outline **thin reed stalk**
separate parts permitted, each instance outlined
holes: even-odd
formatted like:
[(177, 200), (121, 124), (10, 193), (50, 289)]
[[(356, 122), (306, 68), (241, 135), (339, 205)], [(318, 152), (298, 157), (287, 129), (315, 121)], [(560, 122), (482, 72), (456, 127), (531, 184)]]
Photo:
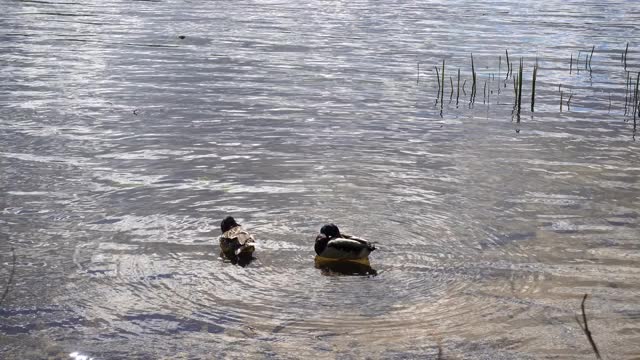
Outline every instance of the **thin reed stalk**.
[(517, 106), (518, 91), (517, 80), (518, 82), (517, 75), (516, 76), (511, 79), (513, 79), (514, 97), (514, 110), (515, 110)]
[(439, 100), (439, 96), (441, 91), (441, 85), (440, 80), (439, 71), (437, 66), (435, 66), (436, 74), (436, 78), (438, 82), (438, 87), (437, 92), (438, 96), (436, 98), (436, 104), (437, 104)]
[(568, 99), (567, 100), (567, 111), (570, 111), (570, 102), (571, 100), (573, 95), (571, 90), (570, 89), (570, 94)]
[(589, 68), (591, 69), (591, 63), (593, 55), (595, 49), (595, 45), (593, 45), (589, 58), (588, 63)]
[(573, 55), (571, 52), (570, 65), (570, 75), (572, 72), (573, 56)]
[(523, 75), (523, 59), (521, 56), (520, 60), (519, 71), (518, 80), (519, 78), (518, 85), (518, 112), (519, 114), (521, 110), (522, 96)]
[(460, 87), (460, 69), (458, 69), (457, 80), (457, 90), (456, 101), (456, 105), (460, 104), (459, 103)]
[(444, 95), (444, 88), (445, 70), (445, 61), (443, 58), (442, 68), (442, 72), (441, 74), (442, 78), (441, 99), (441, 108), (442, 110)]
[(636, 78), (636, 86), (633, 97), (633, 130), (635, 133), (636, 127), (636, 116), (638, 113), (638, 91), (640, 91), (639, 87), (640, 83), (640, 72), (638, 72), (638, 76)]
[(628, 102), (630, 83), (630, 72), (627, 72), (627, 80), (625, 86), (625, 102), (624, 115), (626, 116), (628, 113)]
[(627, 59), (629, 44), (627, 41), (626, 48), (624, 54), (624, 68), (626, 71), (627, 65)]
[(450, 101), (451, 103), (452, 99), (454, 93), (454, 89), (453, 80), (451, 76), (450, 77), (450, 85), (451, 89), (450, 94)]
[(584, 67), (585, 70), (588, 70), (588, 64), (589, 56), (588, 52), (585, 56), (585, 60)]
[(2, 305), (8, 294), (12, 285), (16, 267), (16, 261), (17, 259), (16, 255), (15, 250), (12, 246), (11, 250), (12, 254), (12, 267), (10, 271), (8, 280), (3, 293), (1, 297), (0, 298), (0, 306)]
[(472, 85), (471, 98), (471, 102), (474, 102), (476, 94), (476, 81), (477, 81), (474, 63), (473, 55), (471, 52), (472, 77)]
[(532, 78), (532, 86), (531, 105), (531, 112), (534, 112), (535, 99), (536, 79), (537, 78), (538, 62), (536, 58), (536, 62), (534, 66)]
[(511, 71), (511, 67), (509, 59), (508, 50), (505, 50), (506, 56), (506, 62), (508, 67), (506, 76), (505, 81), (507, 80)]
[(560, 112), (564, 111), (563, 110), (563, 92), (562, 90), (558, 90), (560, 91)]
[(484, 84), (483, 93), (483, 104), (487, 103), (486, 102), (486, 93), (487, 83), (485, 80)]

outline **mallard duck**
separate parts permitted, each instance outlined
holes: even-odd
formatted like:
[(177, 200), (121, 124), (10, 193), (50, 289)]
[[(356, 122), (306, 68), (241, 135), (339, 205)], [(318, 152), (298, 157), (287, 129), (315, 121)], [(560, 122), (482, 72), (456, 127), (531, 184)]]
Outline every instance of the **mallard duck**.
[(376, 249), (372, 243), (360, 238), (340, 233), (339, 228), (334, 224), (327, 224), (322, 227), (318, 236), (316, 237), (314, 249), (319, 256), (326, 259), (343, 260), (357, 260), (367, 258), (370, 253)]
[(229, 259), (233, 261), (244, 257), (248, 257), (250, 258), (255, 250), (255, 240), (253, 236), (239, 225), (232, 216), (228, 216), (223, 219), (220, 226), (222, 234), (219, 238), (219, 240), (221, 251), (221, 256)]

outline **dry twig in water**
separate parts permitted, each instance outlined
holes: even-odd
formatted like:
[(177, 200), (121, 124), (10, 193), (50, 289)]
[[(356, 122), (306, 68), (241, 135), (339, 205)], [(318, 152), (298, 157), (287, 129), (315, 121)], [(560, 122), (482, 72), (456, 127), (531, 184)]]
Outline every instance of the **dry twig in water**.
[(576, 320), (583, 331), (587, 337), (589, 342), (590, 343), (595, 354), (597, 359), (602, 359), (588, 326), (587, 318), (585, 310), (585, 302), (589, 294), (585, 294), (582, 300), (581, 307), (582, 313), (583, 325), (580, 321), (578, 316), (576, 314)]

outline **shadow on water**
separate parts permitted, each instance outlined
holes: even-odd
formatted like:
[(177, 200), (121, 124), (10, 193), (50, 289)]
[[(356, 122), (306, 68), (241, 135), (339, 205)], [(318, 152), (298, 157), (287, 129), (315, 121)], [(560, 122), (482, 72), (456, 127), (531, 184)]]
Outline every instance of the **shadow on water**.
[(316, 256), (314, 261), (316, 269), (320, 269), (322, 274), (328, 276), (340, 275), (373, 276), (377, 276), (377, 271), (370, 266), (368, 258), (353, 261), (343, 260), (335, 260), (323, 258), (319, 256)]

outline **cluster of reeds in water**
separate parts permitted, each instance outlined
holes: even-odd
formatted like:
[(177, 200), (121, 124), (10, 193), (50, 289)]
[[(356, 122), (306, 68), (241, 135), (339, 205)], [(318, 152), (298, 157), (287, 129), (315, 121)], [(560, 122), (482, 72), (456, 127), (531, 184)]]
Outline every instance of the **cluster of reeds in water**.
[[(627, 70), (628, 61), (629, 43), (621, 54), (621, 63), (626, 74), (624, 116), (626, 121), (633, 117), (633, 133), (636, 134), (637, 120), (640, 115), (640, 72), (636, 73), (635, 80), (632, 73)], [(520, 57), (516, 68), (510, 58), (508, 50), (505, 50), (506, 72), (502, 87), (507, 88), (508, 79), (512, 79), (514, 95), (513, 100), (513, 114), (519, 122), (522, 109), (524, 75), (525, 71), (524, 59)], [(461, 69), (457, 68), (457, 74), (454, 87), (454, 77), (449, 75), (449, 105), (453, 102), (455, 93), (455, 106), (459, 107), (461, 94), (469, 99), (468, 106), (472, 108), (476, 101), (479, 78), (475, 63), (473, 53), (470, 57), (471, 70), (470, 79), (471, 83), (469, 95), (466, 89), (467, 79), (463, 79), (461, 87)], [(569, 64), (569, 74), (575, 73), (579, 74), (583, 64), (583, 70), (592, 73), (592, 61), (596, 49), (595, 45), (586, 51), (579, 51), (576, 57), (571, 52)], [(441, 67), (435, 66), (435, 70), (438, 88), (435, 104), (439, 105), (441, 117), (444, 110), (446, 79), (446, 66), (444, 58)], [(571, 101), (574, 95), (572, 88), (563, 89), (563, 84), (558, 84), (559, 104), (559, 111), (563, 112), (565, 107), (567, 111), (571, 111)], [(536, 85), (539, 67), (537, 56), (531, 72), (530, 112), (534, 113), (536, 102)], [(493, 92), (491, 83), (495, 78), (495, 74), (490, 73), (483, 85), (483, 104), (490, 104), (490, 97)], [(502, 56), (498, 56), (498, 76), (501, 80), (502, 64)], [(417, 82), (420, 83), (420, 65), (418, 62), (418, 73)], [(609, 113), (611, 110), (611, 94), (609, 94)], [(501, 86), (497, 87), (498, 94), (501, 94)], [(489, 81), (489, 88), (487, 88), (487, 81)]]

